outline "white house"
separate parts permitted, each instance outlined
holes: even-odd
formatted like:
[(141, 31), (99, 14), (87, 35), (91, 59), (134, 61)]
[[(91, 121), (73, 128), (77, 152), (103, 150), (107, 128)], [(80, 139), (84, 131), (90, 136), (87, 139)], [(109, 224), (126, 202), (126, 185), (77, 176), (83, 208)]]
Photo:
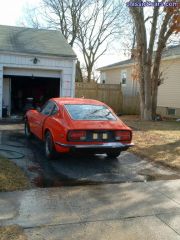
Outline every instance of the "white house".
[[(180, 116), (180, 44), (175, 46), (171, 46), (166, 48), (163, 52), (160, 70), (162, 74), (162, 83), (158, 88), (157, 111), (161, 116), (179, 118)], [(121, 84), (122, 91), (123, 95), (123, 113), (133, 114), (138, 112), (139, 101), (136, 100), (139, 94), (139, 83), (138, 79), (133, 78), (136, 63), (132, 58), (127, 60), (123, 61), (106, 66), (102, 67), (98, 69), (101, 74), (101, 83), (108, 84)]]
[(56, 97), (60, 96), (65, 97), (74, 97), (75, 73), (76, 56), (72, 49), (59, 31), (49, 30), (40, 30), (36, 29), (6, 26), (1, 25), (0, 28), (0, 119), (2, 116), (2, 109), (7, 107), (9, 114), (21, 111), (24, 107), (25, 101), (29, 96), (37, 100), (40, 97), (45, 100), (52, 97)]

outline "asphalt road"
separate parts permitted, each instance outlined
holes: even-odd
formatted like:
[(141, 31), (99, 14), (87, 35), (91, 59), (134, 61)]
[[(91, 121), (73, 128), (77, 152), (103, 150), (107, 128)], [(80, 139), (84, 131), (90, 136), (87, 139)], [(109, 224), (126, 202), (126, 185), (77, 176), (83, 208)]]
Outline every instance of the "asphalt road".
[(60, 155), (56, 160), (50, 161), (44, 157), (44, 144), (34, 137), (32, 140), (27, 140), (24, 135), (22, 125), (18, 125), (18, 127), (11, 127), (10, 129), (5, 127), (0, 131), (0, 154), (10, 158), (25, 171), (34, 186), (42, 187), (63, 186), (85, 185), (98, 184), (113, 183), (136, 182), (143, 182), (155, 180), (161, 180), (176, 179), (180, 178), (180, 173), (149, 161), (141, 158), (129, 152), (124, 152), (117, 158), (112, 159), (105, 156), (107, 155), (92, 155), (82, 154)]

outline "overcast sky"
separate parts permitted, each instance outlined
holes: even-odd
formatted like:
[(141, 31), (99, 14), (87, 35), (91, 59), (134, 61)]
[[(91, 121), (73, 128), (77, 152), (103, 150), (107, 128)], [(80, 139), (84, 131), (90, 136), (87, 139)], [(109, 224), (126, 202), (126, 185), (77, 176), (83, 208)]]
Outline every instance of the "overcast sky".
[(27, 3), (28, 4), (37, 5), (38, 1), (39, 0), (0, 0), (0, 24), (3, 25), (9, 25), (16, 26), (19, 20), (23, 15), (23, 10)]
[[(7, 25), (16, 26), (20, 23), (22, 18), (23, 18), (23, 8), (24, 10), (27, 5), (37, 6), (39, 1), (40, 0), (0, 0), (0, 25)], [(116, 54), (116, 51), (111, 51), (110, 53), (106, 54), (100, 58), (96, 65), (96, 68), (113, 63), (124, 59), (125, 57), (120, 54)]]

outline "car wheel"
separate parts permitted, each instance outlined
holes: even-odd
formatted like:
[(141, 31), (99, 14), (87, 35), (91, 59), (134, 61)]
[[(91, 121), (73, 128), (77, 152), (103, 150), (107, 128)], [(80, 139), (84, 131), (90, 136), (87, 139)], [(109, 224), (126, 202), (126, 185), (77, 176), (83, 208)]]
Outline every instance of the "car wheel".
[(27, 120), (25, 122), (24, 129), (25, 135), (27, 138), (31, 138), (32, 137), (32, 133), (31, 133), (29, 124)]
[(111, 151), (110, 151), (106, 153), (108, 157), (115, 158), (116, 158), (120, 155), (121, 151), (119, 150), (113, 150)]
[(45, 136), (45, 154), (48, 159), (54, 159), (56, 155), (56, 152), (52, 136), (50, 132), (47, 132)]

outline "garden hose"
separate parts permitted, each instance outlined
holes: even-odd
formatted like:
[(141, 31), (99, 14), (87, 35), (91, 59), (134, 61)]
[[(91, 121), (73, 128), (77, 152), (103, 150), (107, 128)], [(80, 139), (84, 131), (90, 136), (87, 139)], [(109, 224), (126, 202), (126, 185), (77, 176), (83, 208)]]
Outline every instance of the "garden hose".
[[(4, 148), (0, 148), (0, 152), (3, 151), (1, 152), (14, 153), (17, 155), (20, 155), (16, 157), (7, 157), (7, 159), (21, 159), (25, 157), (25, 155), (17, 151), (5, 149)], [(0, 145), (15, 147), (22, 147), (20, 146), (10, 145), (2, 144)]]

